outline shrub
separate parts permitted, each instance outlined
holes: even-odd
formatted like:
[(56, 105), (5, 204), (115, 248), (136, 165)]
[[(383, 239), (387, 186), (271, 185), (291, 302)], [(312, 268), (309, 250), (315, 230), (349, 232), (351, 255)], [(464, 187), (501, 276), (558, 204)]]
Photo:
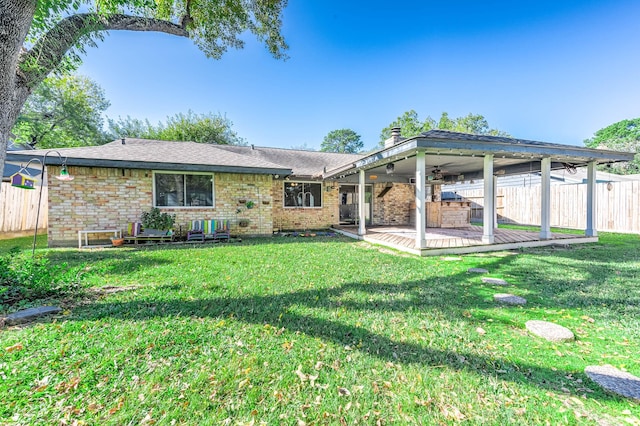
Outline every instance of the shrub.
[(141, 220), (143, 228), (147, 229), (151, 229), (168, 230), (172, 229), (175, 221), (175, 215), (171, 215), (167, 213), (161, 211), (157, 208), (153, 208), (147, 212), (143, 212), (141, 215)]
[(47, 258), (33, 258), (30, 254), (22, 253), (17, 250), (13, 250), (0, 258), (0, 304), (12, 305), (21, 301), (27, 301), (49, 297), (66, 295), (78, 291), (80, 287), (78, 269), (74, 270), (69, 269), (67, 264), (51, 265)]

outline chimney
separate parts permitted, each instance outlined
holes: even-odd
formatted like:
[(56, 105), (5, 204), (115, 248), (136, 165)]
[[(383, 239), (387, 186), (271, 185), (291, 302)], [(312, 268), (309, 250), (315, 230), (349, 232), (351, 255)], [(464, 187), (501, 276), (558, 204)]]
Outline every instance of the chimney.
[(389, 139), (385, 140), (385, 148), (388, 148), (398, 143), (403, 139), (401, 136), (401, 131), (400, 127), (393, 127), (391, 130), (391, 136)]

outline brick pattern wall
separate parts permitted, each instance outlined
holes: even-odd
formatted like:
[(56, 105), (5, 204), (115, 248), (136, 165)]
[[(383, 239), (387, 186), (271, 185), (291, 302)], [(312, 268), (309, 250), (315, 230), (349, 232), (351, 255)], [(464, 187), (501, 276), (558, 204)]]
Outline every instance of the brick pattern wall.
[(413, 184), (394, 183), (392, 188), (381, 198), (377, 197), (386, 187), (385, 183), (373, 184), (373, 210), (372, 221), (373, 225), (408, 225), (410, 222), (410, 214), (415, 198)]
[[(138, 221), (142, 212), (151, 209), (153, 201), (153, 174), (151, 170), (138, 170), (88, 167), (70, 167), (69, 172), (75, 179), (70, 182), (61, 182), (53, 177), (59, 175), (59, 167), (48, 166), (48, 209), (49, 221), (48, 234), (49, 246), (73, 246), (77, 244), (77, 231), (84, 229), (125, 229), (128, 222)], [(176, 231), (181, 227), (185, 233), (191, 220), (202, 219), (231, 219), (231, 234), (244, 235), (272, 235), (272, 215), (274, 202), (272, 198), (272, 175), (214, 173), (215, 207), (160, 208), (164, 212), (176, 215)], [(245, 204), (239, 204), (242, 199), (254, 201), (255, 205), (252, 209), (247, 209)], [(248, 227), (239, 227), (240, 219), (248, 220)]]
[(337, 185), (333, 185), (330, 183), (322, 183), (322, 208), (298, 208), (284, 207), (284, 181), (280, 180), (273, 180), (272, 188), (273, 208), (273, 228), (279, 230), (301, 230), (324, 229), (334, 224), (339, 224), (339, 194)]

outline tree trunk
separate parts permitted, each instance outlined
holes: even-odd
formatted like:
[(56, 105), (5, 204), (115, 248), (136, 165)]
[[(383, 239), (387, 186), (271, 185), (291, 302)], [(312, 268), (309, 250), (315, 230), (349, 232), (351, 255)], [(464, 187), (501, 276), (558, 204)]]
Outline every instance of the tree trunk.
[[(30, 51), (22, 50), (28, 32), (34, 17), (37, 0), (2, 0), (3, 4), (0, 8), (0, 170), (4, 170), (10, 132), (17, 119), (21, 109), (32, 90), (58, 65), (64, 56), (82, 37), (94, 32), (112, 30), (155, 31), (185, 37), (189, 36), (186, 28), (168, 21), (145, 17), (116, 14), (105, 16), (90, 13), (71, 15), (58, 22), (51, 30), (38, 40)], [(21, 64), (29, 64), (29, 69), (22, 69)]]
[(37, 0), (3, 0), (3, 4), (0, 8), (0, 142), (0, 171), (4, 171), (4, 167), (10, 132), (28, 95), (28, 90), (25, 86), (19, 87), (18, 77), (16, 72), (22, 47), (34, 16)]

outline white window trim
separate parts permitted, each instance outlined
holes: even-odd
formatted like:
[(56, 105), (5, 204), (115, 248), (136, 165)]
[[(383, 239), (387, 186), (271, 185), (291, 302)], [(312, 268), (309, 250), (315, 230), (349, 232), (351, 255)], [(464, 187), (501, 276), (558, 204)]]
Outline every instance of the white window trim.
[[(283, 181), (282, 186), (283, 201), (282, 202), (284, 209), (322, 209), (324, 205), (324, 196), (323, 192), (324, 186), (322, 181), (319, 182), (317, 181), (288, 180), (290, 181)], [(286, 197), (284, 192), (284, 188), (286, 183), (311, 184), (316, 184), (320, 185), (320, 206), (286, 206)]]
[[(215, 178), (215, 174), (211, 172), (192, 172), (170, 171), (157, 171), (153, 170), (152, 173), (152, 190), (153, 206), (157, 208), (164, 209), (210, 209), (215, 208), (216, 204)], [(158, 206), (156, 203), (156, 184), (155, 175), (157, 174), (169, 174), (192, 175), (204, 175), (211, 176), (212, 186), (212, 206)]]

